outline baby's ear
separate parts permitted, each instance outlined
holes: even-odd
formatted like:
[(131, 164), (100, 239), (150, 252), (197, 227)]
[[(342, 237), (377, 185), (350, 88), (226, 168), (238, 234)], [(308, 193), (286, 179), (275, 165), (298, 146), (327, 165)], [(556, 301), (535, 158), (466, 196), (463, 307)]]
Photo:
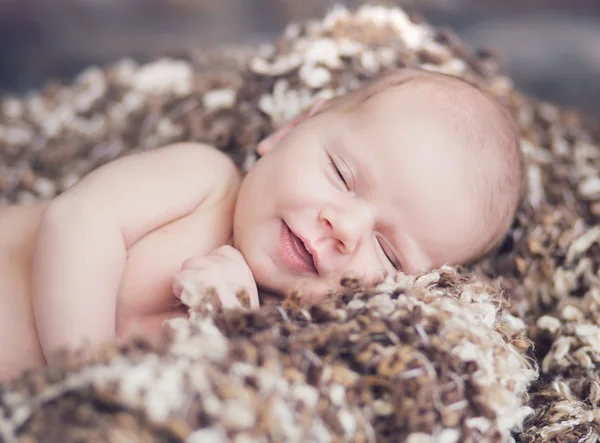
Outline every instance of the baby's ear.
[(281, 127), (257, 144), (257, 153), (261, 156), (263, 156), (270, 152), (290, 131), (304, 121), (313, 116), (322, 108), (326, 101), (325, 99), (318, 99), (310, 108), (291, 120), (287, 122)]

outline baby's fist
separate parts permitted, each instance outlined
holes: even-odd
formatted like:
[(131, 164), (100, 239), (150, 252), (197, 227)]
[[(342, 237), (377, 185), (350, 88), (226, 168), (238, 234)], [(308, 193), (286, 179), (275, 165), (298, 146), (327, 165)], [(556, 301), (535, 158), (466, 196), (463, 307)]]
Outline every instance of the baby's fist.
[(175, 275), (173, 282), (173, 292), (176, 297), (181, 298), (184, 290), (192, 294), (204, 293), (210, 288), (214, 288), (218, 295), (222, 306), (226, 308), (248, 307), (255, 308), (259, 306), (257, 286), (251, 271), (241, 253), (230, 245), (224, 245), (203, 256), (197, 256), (191, 257), (184, 261), (180, 272)]

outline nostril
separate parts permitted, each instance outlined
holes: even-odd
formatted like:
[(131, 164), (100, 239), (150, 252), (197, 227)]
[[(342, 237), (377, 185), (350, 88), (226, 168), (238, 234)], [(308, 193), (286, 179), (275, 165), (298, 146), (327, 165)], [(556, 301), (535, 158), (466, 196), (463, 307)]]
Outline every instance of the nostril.
[(348, 253), (348, 249), (346, 244), (341, 240), (338, 240), (337, 247), (339, 252), (343, 254), (347, 254)]
[(332, 225), (324, 210), (321, 210), (319, 213), (319, 218), (322, 223), (324, 223), (325, 226), (330, 229), (332, 228)]

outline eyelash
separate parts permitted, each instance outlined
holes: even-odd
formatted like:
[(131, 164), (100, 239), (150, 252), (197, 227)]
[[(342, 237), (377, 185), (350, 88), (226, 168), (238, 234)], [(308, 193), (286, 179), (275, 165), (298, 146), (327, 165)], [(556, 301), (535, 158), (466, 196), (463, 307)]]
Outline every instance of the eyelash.
[(329, 159), (331, 165), (334, 170), (334, 171), (338, 176), (338, 177), (343, 183), (346, 187), (348, 190), (349, 188), (349, 186), (347, 181), (343, 174), (341, 172), (334, 160), (330, 157)]
[(386, 258), (392, 265), (396, 270), (400, 270), (400, 266), (395, 264), (393, 259), (392, 258), (388, 256), (388, 254), (385, 249), (382, 242), (379, 239), (378, 242), (381, 248), (383, 253)]

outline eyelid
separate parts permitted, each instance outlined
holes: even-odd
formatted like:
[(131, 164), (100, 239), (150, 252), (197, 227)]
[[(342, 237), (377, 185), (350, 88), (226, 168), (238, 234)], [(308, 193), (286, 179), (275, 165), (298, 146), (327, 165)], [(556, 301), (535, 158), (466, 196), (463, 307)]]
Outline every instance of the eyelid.
[[(331, 154), (332, 159), (338, 168), (348, 184), (348, 185), (352, 190), (356, 190), (355, 178), (352, 169), (348, 165), (344, 159), (340, 156), (336, 154)], [(338, 161), (333, 160), (334, 156)], [(341, 163), (341, 169), (339, 163)]]
[(339, 161), (340, 163), (341, 159), (336, 161), (334, 158), (333, 154), (328, 153), (328, 160), (331, 166), (335, 171), (336, 176), (336, 180), (341, 181), (343, 184), (345, 189), (348, 190), (349, 188), (349, 182), (345, 175), (342, 171), (339, 166)]
[[(378, 235), (377, 240), (386, 258), (392, 265), (396, 270), (401, 270), (401, 265), (398, 258), (389, 245), (386, 241), (382, 239), (380, 235)], [(390, 252), (386, 252), (386, 248), (388, 251)]]

